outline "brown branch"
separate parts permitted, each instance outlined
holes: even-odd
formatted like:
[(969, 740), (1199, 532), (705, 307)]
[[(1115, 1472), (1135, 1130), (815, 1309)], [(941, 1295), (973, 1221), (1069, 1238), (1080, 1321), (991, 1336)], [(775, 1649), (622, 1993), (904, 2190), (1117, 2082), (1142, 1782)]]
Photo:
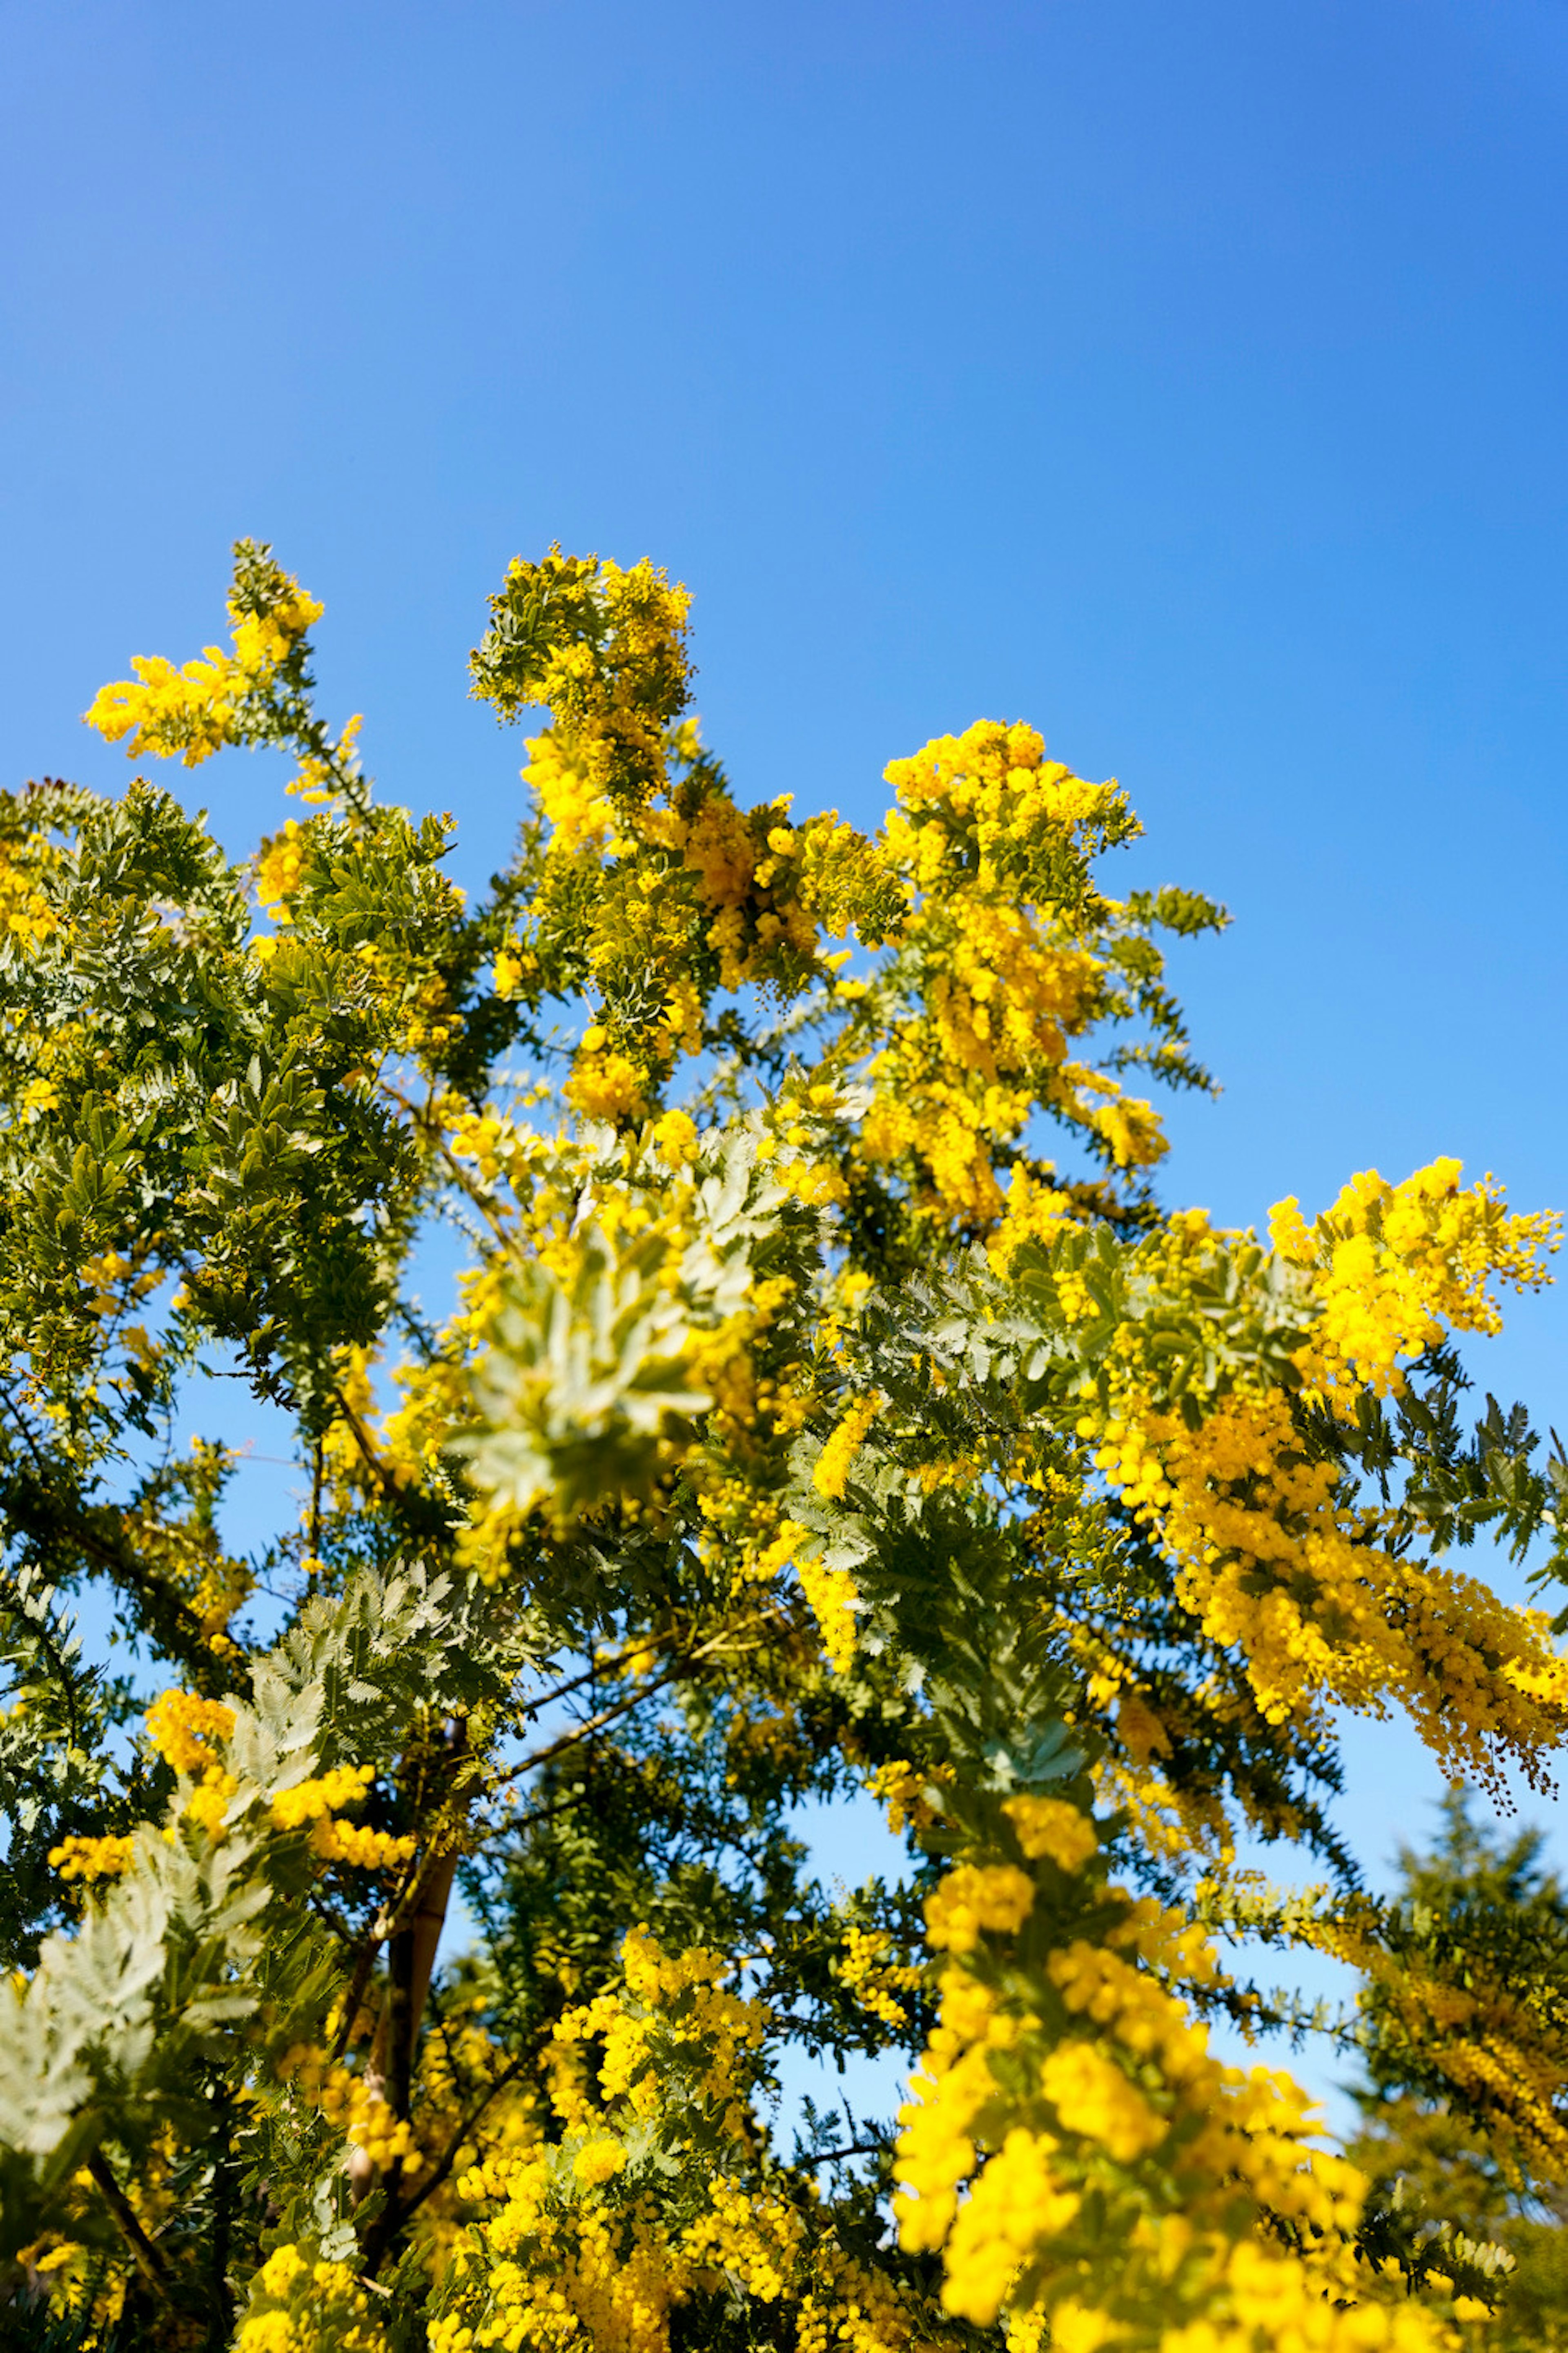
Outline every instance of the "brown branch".
[(364, 1425), (340, 1388), (334, 1384), (331, 1392), (336, 1409), (347, 1424), (366, 1465), (378, 1481), (384, 1494), (394, 1493), (397, 1483), (390, 1472), (384, 1468)]
[(839, 2147), (812, 2152), (793, 2161), (781, 2169), (789, 2172), (811, 2170), (823, 2164), (845, 2160), (856, 2156), (885, 2154), (889, 2145), (885, 2138), (872, 2141), (854, 2143)]
[(172, 2302), (166, 2260), (148, 2234), (100, 2149), (95, 2149), (86, 2160), (86, 2168), (100, 2191), (121, 2234), (125, 2241), (139, 2272), (163, 2303)]
[(600, 1675), (612, 1673), (640, 1650), (647, 1647), (646, 1637), (630, 1638), (613, 1658), (598, 1657), (581, 1672), (527, 1702), (521, 1711), (524, 1721), (536, 1717), (547, 1708)]
[(386, 2249), (428, 2197), (448, 2178), (459, 2152), (480, 2117), (498, 2096), (523, 2071), (524, 2060), (521, 2057), (510, 2063), (459, 2121), (443, 2156), (428, 2172), (422, 2175), (417, 2188), (407, 2199), (389, 2200), (386, 2211), (374, 2232), (367, 2251), (367, 2268), (373, 2274)]
[(186, 1664), (210, 1670), (214, 1660), (198, 1616), (174, 1588), (139, 1562), (125, 1544), (116, 1544), (94, 1529), (87, 1509), (43, 1487), (36, 1500), (11, 1488), (5, 1501), (13, 1525), (42, 1546), (78, 1553), (104, 1572), (123, 1589), (138, 1596), (153, 1618), (162, 1618), (163, 1625), (154, 1627)]
[[(487, 1792), (509, 1784), (606, 1726), (656, 1692), (682, 1678), (690, 1669), (728, 1650), (748, 1630), (763, 1626), (776, 1612), (764, 1610), (739, 1626), (722, 1630), (696, 1649), (679, 1653), (661, 1674), (646, 1682), (639, 1682), (632, 1691), (496, 1775), (487, 1785)], [(633, 1642), (623, 1655), (631, 1656), (641, 1645)], [(590, 1679), (595, 1669), (575, 1679), (578, 1684)]]
[(15, 1402), (8, 1384), (0, 1384), (0, 1401), (13, 1419), (41, 1472), (47, 1476), (49, 1466), (35, 1434), (21, 1409)]

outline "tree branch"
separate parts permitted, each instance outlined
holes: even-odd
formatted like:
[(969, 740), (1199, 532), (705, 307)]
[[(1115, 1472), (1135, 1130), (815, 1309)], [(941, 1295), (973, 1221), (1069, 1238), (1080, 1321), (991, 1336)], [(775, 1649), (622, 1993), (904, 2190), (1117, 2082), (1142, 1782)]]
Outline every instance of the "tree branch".
[(101, 2196), (142, 2277), (165, 2304), (172, 2302), (167, 2264), (163, 2255), (147, 2233), (101, 2150), (96, 2148), (86, 2160), (86, 2168)]

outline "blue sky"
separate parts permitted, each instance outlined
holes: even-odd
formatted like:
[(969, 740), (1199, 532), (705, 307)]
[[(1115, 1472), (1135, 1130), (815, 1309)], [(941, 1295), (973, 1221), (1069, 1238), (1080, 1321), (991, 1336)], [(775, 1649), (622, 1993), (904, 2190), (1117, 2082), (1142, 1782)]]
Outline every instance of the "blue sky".
[[(519, 813), (519, 743), (466, 698), (465, 658), (509, 555), (551, 543), (663, 562), (693, 586), (701, 712), (741, 793), (876, 817), (885, 761), (979, 715), (1029, 717), (1080, 771), (1120, 775), (1149, 827), (1125, 873), (1206, 888), (1233, 907), (1232, 932), (1182, 954), (1177, 975), (1224, 1099), (1176, 1107), (1170, 1193), (1245, 1223), (1288, 1191), (1315, 1208), (1357, 1167), (1398, 1175), (1444, 1151), (1502, 1176), (1521, 1206), (1565, 1198), (1562, 1008), (1568, 969), (1563, 393), (1568, 330), (1568, 16), (1525, 0), (1163, 0), (795, 1), (795, 6), (276, 3), (264, 10), (0, 4), (0, 770), (120, 785), (125, 765), (76, 724), (95, 687), (139, 650), (185, 657), (219, 631), (228, 541), (266, 536), (328, 606), (320, 666), (329, 714), (364, 711), (367, 758), (391, 796), (456, 812), (468, 880), (502, 857)], [(1349, 1820), (1372, 1854), (1418, 1831), (1436, 1779), (1396, 1731), (1361, 1732)], [(1567, 1428), (1568, 1306), (1557, 1296), (1524, 1309), (1476, 1369)], [(192, 780), (237, 851), (282, 813), (276, 771), (233, 755)]]

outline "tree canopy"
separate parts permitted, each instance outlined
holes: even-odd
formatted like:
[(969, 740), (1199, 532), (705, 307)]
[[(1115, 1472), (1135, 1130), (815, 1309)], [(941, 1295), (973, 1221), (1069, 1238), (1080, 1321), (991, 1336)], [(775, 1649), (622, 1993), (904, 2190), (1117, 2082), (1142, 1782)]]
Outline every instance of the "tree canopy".
[[(1514, 1608), (1456, 1557), (1479, 1536), (1554, 1577), (1564, 1471), (1518, 1409), (1469, 1414), (1457, 1342), (1499, 1329), (1498, 1290), (1541, 1283), (1558, 1228), (1443, 1159), (1395, 1183), (1361, 1173), (1317, 1216), (1282, 1201), (1264, 1240), (1160, 1201), (1158, 1087), (1202, 1088), (1163, 946), (1226, 921), (1195, 892), (1114, 890), (1114, 854), (1141, 830), (1123, 792), (1052, 762), (1032, 727), (984, 722), (891, 764), (882, 827), (738, 800), (692, 716), (687, 594), (655, 568), (561, 554), (511, 565), (470, 666), (500, 722), (534, 712), (516, 855), (472, 906), (445, 871), (453, 826), (376, 800), (357, 746), (316, 714), (310, 638), (322, 609), (261, 545), (237, 545), (226, 647), (184, 665), (140, 657), (86, 716), (130, 754), (195, 766), (234, 746), (287, 751), (299, 808), (237, 864), (169, 788), (139, 776), (116, 798), (49, 778), (0, 800), (0, 1612), (9, 1683), (1, 1725), (0, 2322), (22, 2344), (472, 2353), (473, 2348), (898, 2353), (915, 2347), (1217, 2353), (1450, 2348), (1482, 2327), (1506, 2265), (1479, 2232), (1433, 2224), (1330, 2147), (1287, 2073), (1221, 2062), (1209, 2031), (1330, 2027), (1247, 1973), (1258, 1943), (1352, 1960), (1383, 2075), (1482, 2137), (1503, 2200), (1563, 2169), (1565, 2039), (1555, 1963), (1521, 1973), (1474, 1908), (1433, 1924), (1372, 1895), (1333, 1827), (1337, 1713), (1405, 1714), (1448, 1774), (1488, 1789), (1546, 1787), (1568, 1724), (1568, 1674), (1548, 1611)], [(223, 1376), (289, 1419), (299, 1511), (243, 1556), (224, 1541), (229, 1446), (185, 1432)], [(891, 2054), (910, 2077), (898, 2117), (785, 2114), (777, 2093), (797, 2055)], [(826, 1887), (795, 1827), (805, 1801), (880, 1806), (909, 1854), (900, 1876)], [(1316, 1854), (1312, 1886), (1277, 1885), (1237, 1864), (1240, 1837)], [(421, 1304), (434, 1231), (463, 1257), (453, 1313)]]

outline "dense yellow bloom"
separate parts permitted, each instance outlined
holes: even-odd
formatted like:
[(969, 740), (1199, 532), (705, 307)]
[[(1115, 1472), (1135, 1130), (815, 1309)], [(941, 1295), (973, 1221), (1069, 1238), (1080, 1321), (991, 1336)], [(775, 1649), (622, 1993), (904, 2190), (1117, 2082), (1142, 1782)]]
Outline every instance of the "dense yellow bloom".
[[(1289, 1394), (1278, 1387), (1240, 1386), (1192, 1426), (1141, 1389), (1136, 1334), (1123, 1348), (1116, 1411), (1080, 1421), (1079, 1434), (1099, 1437), (1098, 1467), (1175, 1565), (1177, 1595), (1213, 1641), (1241, 1654), (1261, 1712), (1276, 1724), (1304, 1714), (1322, 1694), (1374, 1714), (1396, 1698), (1448, 1770), (1492, 1780), (1503, 1757), (1516, 1757), (1529, 1773), (1568, 1723), (1568, 1667), (1551, 1641), (1545, 1614), (1510, 1607), (1480, 1581), (1379, 1537), (1384, 1523), (1332, 1459), (1313, 1460), (1300, 1444)], [(1447, 1160), (1393, 1187), (1373, 1175), (1355, 1179), (1325, 1219), (1308, 1229), (1292, 1202), (1274, 1211), (1275, 1245), (1304, 1278), (1309, 1333), (1295, 1356), (1308, 1398), (1353, 1420), (1358, 1396), (1398, 1391), (1405, 1362), (1452, 1330), (1489, 1332), (1498, 1324), (1491, 1281), (1530, 1288), (1545, 1279), (1544, 1256), (1557, 1245), (1553, 1218), (1511, 1216), (1490, 1183), (1458, 1190), (1458, 1164)], [(1213, 1247), (1202, 1226), (1172, 1221), (1165, 1248), (1173, 1270), (1187, 1250)]]
[(185, 1817), (196, 1822), (208, 1838), (216, 1841), (222, 1836), (229, 1801), (240, 1787), (237, 1777), (214, 1764), (205, 1769), (185, 1809)]
[(1122, 839), (1133, 826), (1117, 786), (1090, 784), (1045, 758), (1043, 741), (1034, 729), (981, 722), (961, 737), (942, 737), (886, 770), (900, 804), (887, 819), (885, 860), (903, 879), (908, 905), (900, 941), (919, 1002), (869, 1067), (876, 1091), (863, 1124), (860, 1150), (873, 1162), (918, 1164), (945, 1216), (985, 1228), (1002, 1217), (1005, 1200), (994, 1169), (997, 1148), (1013, 1143), (1039, 1103), (1100, 1142), (1116, 1167), (1145, 1166), (1166, 1150), (1159, 1122), (1149, 1103), (1127, 1097), (1116, 1078), (1073, 1059), (1072, 1045), (1112, 1009), (1116, 986), (1094, 930), (1105, 906), (1082, 928), (1066, 921), (1054, 901), (1061, 873), (1113, 828)]
[[(0, 844), (0, 945), (9, 937), (26, 944), (41, 945), (60, 931), (59, 919), (38, 884), (47, 870), (47, 860), (36, 855), (21, 859), (11, 856), (4, 844)], [(35, 1087), (42, 1082), (34, 1081), (28, 1086)]]
[(258, 862), (257, 877), (257, 896), (263, 908), (277, 920), (289, 920), (279, 911), (297, 887), (303, 866), (306, 842), (300, 821), (289, 818), (281, 835), (276, 837)]
[(416, 1839), (372, 1830), (337, 1819), (336, 1809), (361, 1802), (374, 1777), (374, 1766), (335, 1767), (326, 1774), (296, 1784), (272, 1799), (269, 1814), (274, 1827), (284, 1831), (310, 1824), (311, 1849), (324, 1860), (351, 1862), (364, 1868), (390, 1868), (408, 1862), (417, 1848)]
[(1145, 2154), (1165, 2137), (1166, 2121), (1155, 2114), (1119, 2066), (1096, 2044), (1068, 2041), (1048, 2055), (1041, 2070), (1040, 2087), (1068, 2129), (1101, 2143), (1113, 2157), (1125, 2163)]
[(847, 1672), (854, 1655), (856, 1616), (859, 1597), (852, 1576), (848, 1570), (828, 1567), (818, 1546), (810, 1542), (799, 1544), (795, 1557), (796, 1573), (817, 1625), (824, 1650), (831, 1664), (840, 1672)]
[(889, 1959), (890, 1941), (885, 1933), (851, 1926), (846, 1933), (844, 1956), (836, 1972), (863, 2007), (894, 2032), (908, 2022), (908, 2011), (897, 1997), (919, 1986), (923, 1973), (918, 1966), (891, 1964)]
[(626, 2159), (625, 2144), (609, 2137), (601, 2137), (585, 2143), (574, 2158), (573, 2169), (577, 2179), (589, 2186), (596, 2186), (611, 2179), (624, 2168)]
[(1436, 1755), (1455, 1770), (1491, 1778), (1497, 1756), (1510, 1753), (1526, 1762), (1568, 1722), (1568, 1672), (1551, 1641), (1546, 1614), (1512, 1608), (1481, 1583), (1436, 1562), (1383, 1549), (1359, 1500), (1346, 1495), (1335, 1464), (1303, 1461), (1284, 1397), (1229, 1398), (1195, 1430), (1129, 1398), (1121, 1417), (1107, 1423), (1099, 1461), (1112, 1482), (1147, 1517), (1177, 1566), (1177, 1593), (1215, 1641), (1238, 1647), (1264, 1715), (1281, 1723), (1326, 1690), (1346, 1704), (1374, 1711), (1396, 1695)]
[(313, 2256), (299, 2243), (288, 2242), (275, 2249), (258, 2271), (252, 2284), (250, 2304), (235, 2337), (236, 2353), (386, 2353), (387, 2338), (374, 2313), (370, 2295), (347, 2264)]
[(1023, 1872), (1008, 1864), (980, 1866), (963, 1864), (949, 1873), (927, 1900), (925, 1907), (928, 1940), (935, 1949), (961, 1953), (971, 1951), (984, 1930), (1016, 1930), (1034, 1905), (1034, 1882)]
[(176, 1689), (165, 1692), (146, 1713), (147, 1732), (158, 1754), (180, 1774), (204, 1773), (219, 1761), (207, 1743), (212, 1740), (226, 1741), (234, 1734), (235, 1712), (228, 1705)]
[(618, 1123), (637, 1116), (646, 1106), (645, 1078), (627, 1056), (617, 1051), (585, 1051), (580, 1056), (563, 1092), (567, 1099), (585, 1118)]
[(282, 663), (325, 608), (291, 581), (268, 611), (242, 613), (230, 602), (235, 624), (233, 654), (209, 645), (203, 658), (179, 668), (163, 657), (133, 657), (133, 680), (112, 682), (100, 690), (84, 718), (110, 744), (129, 736), (128, 755), (181, 756), (187, 767), (198, 765), (236, 739), (241, 702)]
[(1330, 1209), (1309, 1228), (1294, 1198), (1279, 1203), (1270, 1213), (1270, 1235), (1280, 1255), (1310, 1271), (1321, 1318), (1300, 1362), (1311, 1389), (1350, 1414), (1359, 1388), (1384, 1396), (1403, 1386), (1398, 1359), (1412, 1357), (1441, 1337), (1444, 1329), (1495, 1334), (1502, 1322), (1488, 1286), (1494, 1279), (1518, 1290), (1535, 1290), (1549, 1279), (1544, 1258), (1560, 1246), (1561, 1219), (1554, 1213), (1510, 1214), (1491, 1178), (1461, 1191), (1459, 1161), (1441, 1158), (1394, 1187), (1373, 1171), (1354, 1176)]
[(285, 1831), (325, 1818), (336, 1809), (361, 1800), (375, 1777), (374, 1766), (335, 1767), (325, 1775), (297, 1783), (272, 1799), (270, 1811), (274, 1826)]
[(1003, 1810), (1014, 1826), (1026, 1857), (1047, 1856), (1065, 1871), (1075, 1871), (1099, 1851), (1094, 1822), (1077, 1808), (1064, 1800), (1023, 1794), (1004, 1802)]
[(72, 1835), (49, 1851), (47, 1860), (50, 1867), (58, 1871), (63, 1881), (81, 1880), (89, 1882), (101, 1877), (119, 1876), (131, 1867), (135, 1842), (130, 1835), (87, 1836)]
[(1022, 2263), (1074, 2219), (1082, 2203), (1080, 2193), (1061, 2184), (1049, 2163), (1054, 2142), (1020, 2126), (1011, 2129), (977, 2179), (972, 2194), (958, 2211), (948, 2244), (943, 2304), (958, 2316), (984, 2327), (996, 2317)]
[(844, 1494), (856, 1454), (879, 1410), (879, 1400), (873, 1393), (852, 1401), (822, 1451), (813, 1474), (813, 1483), (818, 1494), (828, 1500), (840, 1500)]

